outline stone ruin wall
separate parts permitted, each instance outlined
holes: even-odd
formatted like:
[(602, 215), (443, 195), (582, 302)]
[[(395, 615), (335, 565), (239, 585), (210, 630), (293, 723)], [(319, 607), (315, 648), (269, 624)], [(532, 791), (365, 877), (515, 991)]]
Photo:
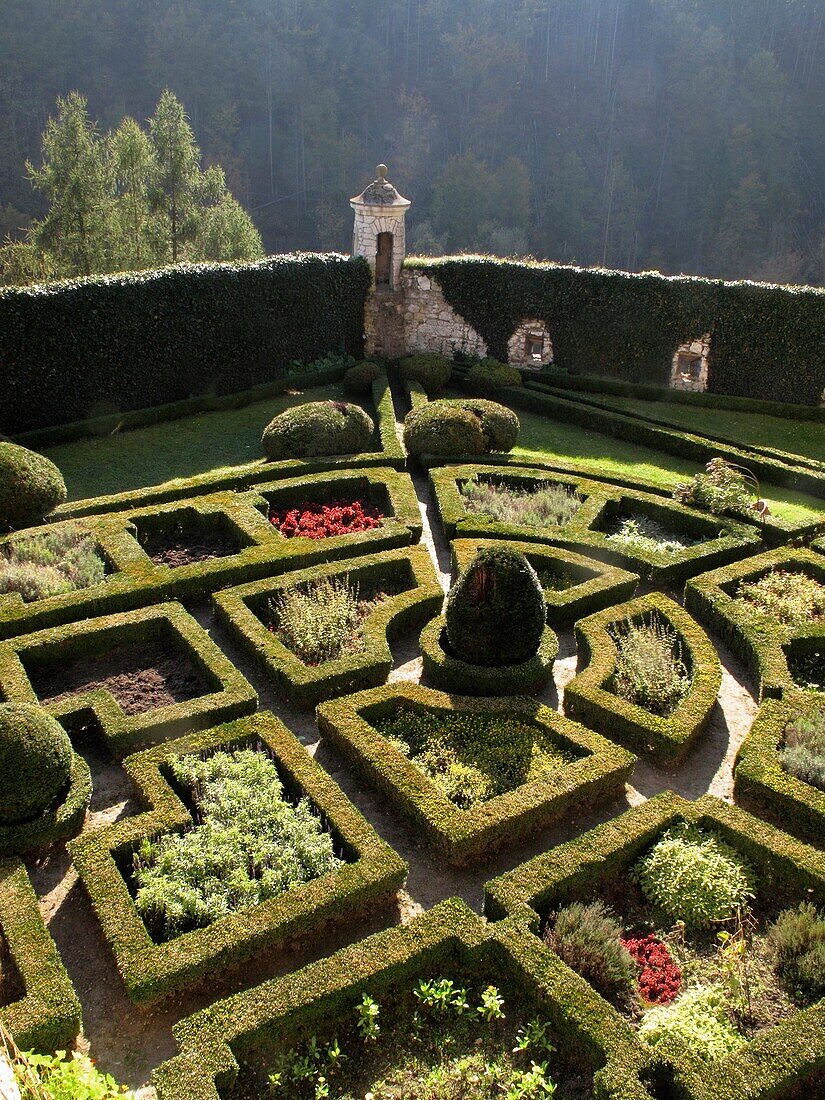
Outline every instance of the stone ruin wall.
[(482, 358), (488, 356), (488, 348), (482, 337), (449, 305), (437, 283), (422, 272), (405, 268), (400, 275), (403, 292), (404, 326), (406, 347), (409, 352), (438, 352), (451, 358), (456, 350)]

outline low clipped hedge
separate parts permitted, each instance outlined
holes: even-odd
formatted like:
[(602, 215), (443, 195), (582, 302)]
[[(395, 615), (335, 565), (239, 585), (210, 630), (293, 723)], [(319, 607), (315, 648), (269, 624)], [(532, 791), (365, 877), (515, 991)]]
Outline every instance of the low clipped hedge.
[[(323, 699), (383, 683), (392, 668), (391, 640), (407, 629), (418, 626), (441, 609), (443, 593), (426, 548), (418, 546), (355, 558), (351, 563), (322, 565), (218, 592), (213, 598), (217, 616), (284, 695), (292, 702), (302, 706), (313, 706)], [(364, 624), (364, 649), (315, 666), (307, 665), (269, 630), (259, 616), (270, 599), (277, 598), (285, 589), (326, 578), (341, 578), (345, 576), (363, 590), (374, 590), (385, 584), (405, 586), (403, 590), (386, 598), (370, 612)]]
[[(525, 698), (478, 699), (449, 695), (404, 681), (364, 691), (347, 698), (324, 702), (316, 709), (320, 731), (355, 770), (376, 786), (425, 838), (438, 855), (455, 864), (465, 864), (484, 857), (501, 846), (517, 842), (556, 818), (601, 803), (620, 793), (635, 764), (635, 757), (584, 727), (564, 718), (548, 708)], [(400, 704), (430, 712), (515, 715), (540, 726), (567, 748), (580, 755), (578, 759), (542, 777), (466, 810), (455, 805), (414, 763), (375, 729), (375, 722), (394, 713)]]
[[(544, 589), (548, 625), (555, 627), (565, 626), (606, 606), (625, 601), (633, 596), (639, 581), (638, 575), (572, 552), (531, 542), (504, 541), (503, 544), (523, 554), (538, 574), (548, 570), (561, 570), (571, 581), (570, 587), (558, 590)], [(465, 569), (480, 547), (493, 545), (500, 540), (461, 538), (453, 540), (451, 546), (454, 572)]]
[(66, 500), (67, 492), (64, 480), (56, 465), (41, 454), (7, 441), (0, 441), (0, 530), (23, 527), (40, 521)]
[(756, 719), (739, 750), (734, 771), (734, 796), (736, 801), (755, 815), (763, 818), (821, 848), (825, 848), (825, 792), (793, 775), (783, 768), (778, 750), (788, 725), (797, 718), (804, 717), (809, 708), (803, 703), (788, 703), (769, 698), (762, 705)]
[(216, 1100), (230, 1090), (239, 1073), (239, 1061), (264, 1056), (276, 1046), (284, 1049), (313, 1033), (332, 1033), (344, 1017), (351, 1017), (364, 994), (389, 999), (399, 984), (444, 973), (462, 981), (469, 975), (489, 974), (509, 1002), (532, 1004), (541, 1019), (548, 1021), (562, 1062), (573, 1061), (584, 1072), (593, 1073), (593, 1095), (600, 1100), (651, 1100), (639, 1077), (648, 1060), (629, 1027), (612, 1028), (599, 1012), (594, 994), (570, 976), (513, 922), (488, 927), (458, 898), (442, 902), (405, 925), (381, 931), (318, 962), (225, 999), (175, 1025), (174, 1031), (181, 1053), (159, 1067), (151, 1078), (160, 1100)]
[(788, 649), (799, 647), (817, 648), (825, 645), (825, 621), (794, 629), (774, 619), (749, 612), (734, 596), (740, 582), (754, 580), (775, 569), (804, 572), (825, 584), (825, 558), (811, 550), (785, 548), (771, 551), (705, 574), (690, 581), (685, 588), (685, 608), (719, 637), (745, 665), (749, 674), (758, 686), (759, 698), (785, 698), (802, 694), (802, 689), (793, 681), (788, 664)]
[[(136, 1003), (149, 1003), (255, 956), (290, 939), (316, 932), (330, 920), (338, 920), (365, 903), (394, 894), (406, 878), (406, 864), (384, 843), (329, 776), (279, 720), (265, 711), (231, 724), (188, 735), (128, 758), (123, 765), (137, 788), (147, 811), (92, 831), (70, 843), (72, 858), (104, 935), (111, 948), (129, 997)], [(154, 943), (138, 913), (126, 878), (131, 857), (144, 839), (193, 827), (193, 818), (167, 778), (166, 762), (176, 756), (259, 746), (268, 753), (277, 767), (287, 793), (297, 798), (307, 797), (331, 828), (346, 865), (247, 909), (237, 911), (166, 942)]]
[[(446, 537), (521, 540), (557, 546), (627, 568), (658, 584), (676, 584), (696, 573), (746, 556), (760, 545), (759, 532), (752, 526), (719, 518), (650, 493), (628, 490), (591, 478), (552, 472), (534, 467), (508, 466), (504, 468), (489, 464), (464, 464), (430, 469), (430, 482)], [(529, 490), (540, 482), (569, 486), (585, 499), (572, 520), (564, 526), (539, 527), (498, 522), (468, 509), (459, 489), (462, 483), (479, 478)], [(605, 528), (620, 516), (639, 514), (654, 520), (675, 533), (702, 540), (673, 553), (620, 548), (609, 542)]]
[[(564, 712), (663, 764), (674, 765), (682, 759), (708, 724), (721, 686), (721, 665), (715, 649), (703, 631), (680, 606), (662, 594), (651, 593), (619, 606), (608, 608), (575, 623), (575, 633), (581, 661), (587, 666), (564, 688)], [(658, 716), (610, 691), (607, 685), (616, 668), (617, 648), (608, 630), (611, 625), (641, 621), (656, 615), (673, 629), (683, 643), (683, 651), (692, 679), (688, 693), (669, 717)]]
[(295, 254), (271, 257), (256, 263), (178, 265), (160, 270), (84, 278), (41, 286), (0, 289), (0, 329), (4, 334), (4, 352), (0, 374), (0, 390), (4, 393), (2, 429), (10, 435), (87, 418), (101, 412), (136, 410), (209, 392), (232, 393), (285, 374), (295, 360), (311, 362), (339, 347), (358, 358), (363, 354), (364, 309), (370, 284), (370, 270), (365, 260), (332, 254)]
[(0, 859), (0, 927), (12, 960), (22, 981), (24, 993), (21, 999), (0, 1006), (0, 1021), (19, 1049), (49, 1052), (70, 1047), (81, 1030), (81, 1006), (54, 943), (45, 926), (38, 903), (24, 864), (16, 859)]
[[(172, 597), (188, 600), (203, 599), (219, 588), (309, 566), (314, 562), (337, 560), (365, 552), (403, 546), (419, 539), (422, 527), (416, 495), (410, 479), (394, 470), (368, 467), (361, 471), (338, 470), (257, 484), (243, 492), (225, 491), (164, 504), (87, 517), (77, 523), (95, 539), (110, 571), (102, 584), (25, 604), (19, 593), (0, 594), (0, 638), (59, 624), (81, 617), (136, 608)], [(318, 540), (303, 538), (284, 539), (267, 520), (271, 504), (297, 506), (316, 493), (326, 501), (341, 496), (363, 497), (380, 507), (386, 516), (380, 529)], [(237, 545), (237, 553), (170, 568), (149, 560), (139, 539), (177, 528), (199, 533), (213, 529)]]
[[(720, 799), (707, 795), (691, 803), (670, 792), (664, 792), (619, 816), (489, 882), (485, 888), (484, 911), (489, 920), (513, 919), (534, 930), (552, 911), (571, 902), (599, 898), (610, 885), (626, 876), (631, 866), (672, 826), (683, 820), (715, 833), (738, 852), (756, 873), (756, 903), (773, 911), (778, 905), (810, 900), (821, 908), (825, 905), (825, 855)], [(650, 1079), (667, 1082), (664, 1094), (686, 1100), (765, 1100), (769, 1097), (789, 1096), (819, 1069), (825, 1059), (825, 1030), (822, 1026), (824, 1001), (819, 1002), (755, 1036), (744, 1048), (716, 1063), (694, 1062), (679, 1056), (664, 1065), (655, 1056)], [(629, 1026), (615, 1008), (597, 994), (599, 1007), (593, 1014), (617, 1029)], [(543, 949), (567, 969), (549, 948)]]
[(452, 371), (452, 364), (449, 359), (438, 353), (420, 352), (402, 358), (399, 362), (398, 367), (401, 378), (410, 383), (418, 383), (430, 398), (441, 392), (449, 381)]
[(126, 613), (85, 620), (16, 637), (0, 644), (0, 693), (10, 702), (39, 703), (26, 671), (29, 661), (41, 666), (99, 654), (119, 645), (160, 641), (184, 653), (204, 680), (204, 693), (195, 698), (127, 716), (111, 694), (105, 688), (76, 694), (47, 705), (48, 712), (70, 729), (86, 724), (93, 713), (111, 751), (120, 756), (141, 746), (250, 713), (257, 708), (258, 694), (216, 645), (202, 626), (179, 604), (172, 602)]
[(367, 451), (374, 431), (374, 424), (362, 407), (354, 402), (318, 401), (296, 406), (280, 413), (265, 427), (262, 438), (262, 445), (265, 457), (271, 461), (333, 455), (355, 455)]
[(455, 656), (449, 648), (446, 632), (446, 618), (441, 615), (428, 622), (420, 636), (424, 675), (435, 686), (443, 691), (471, 696), (532, 695), (541, 690), (551, 679), (553, 667), (559, 649), (558, 638), (549, 626), (544, 628), (537, 654), (521, 663), (501, 666), (487, 666), (471, 664)]

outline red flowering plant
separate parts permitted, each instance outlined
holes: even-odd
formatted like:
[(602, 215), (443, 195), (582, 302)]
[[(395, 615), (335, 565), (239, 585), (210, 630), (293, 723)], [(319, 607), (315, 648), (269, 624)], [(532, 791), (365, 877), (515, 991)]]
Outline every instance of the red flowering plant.
[(383, 516), (376, 507), (364, 504), (361, 500), (349, 501), (334, 501), (329, 504), (303, 503), (296, 508), (273, 511), (270, 516), (270, 523), (286, 538), (299, 537), (318, 539), (367, 531), (380, 527)]
[(652, 1004), (669, 1004), (677, 995), (682, 985), (682, 975), (679, 966), (674, 962), (667, 945), (651, 934), (640, 937), (622, 938), (622, 944), (640, 967), (638, 983), (641, 994), (646, 1001)]

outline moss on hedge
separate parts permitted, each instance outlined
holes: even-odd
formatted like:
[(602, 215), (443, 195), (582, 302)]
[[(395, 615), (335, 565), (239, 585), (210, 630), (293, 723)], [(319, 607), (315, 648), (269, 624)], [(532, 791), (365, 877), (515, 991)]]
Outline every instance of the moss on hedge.
[(23, 527), (40, 521), (66, 500), (67, 492), (64, 480), (57, 467), (46, 457), (28, 449), (9, 442), (0, 442), (0, 530)]

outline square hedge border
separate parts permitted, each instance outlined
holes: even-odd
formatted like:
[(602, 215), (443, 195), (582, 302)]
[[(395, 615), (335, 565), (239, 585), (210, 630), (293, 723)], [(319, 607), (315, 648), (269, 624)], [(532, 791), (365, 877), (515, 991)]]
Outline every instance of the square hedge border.
[[(94, 537), (111, 572), (102, 584), (28, 603), (17, 593), (0, 595), (0, 639), (94, 615), (119, 612), (173, 598), (192, 600), (204, 598), (219, 588), (294, 569), (370, 551), (407, 545), (420, 539), (422, 523), (415, 491), (408, 477), (388, 468), (328, 472), (256, 486), (244, 493), (227, 492), (71, 521)], [(317, 540), (302, 538), (286, 539), (274, 530), (267, 517), (274, 500), (304, 501), (314, 489), (325, 497), (334, 497), (337, 491), (354, 493), (380, 503), (387, 517), (379, 529)], [(137, 527), (158, 528), (178, 515), (195, 526), (211, 521), (220, 523), (241, 545), (237, 553), (175, 567), (154, 564), (138, 541)], [(25, 530), (26, 535), (56, 530), (55, 525)]]
[(791, 774), (782, 767), (778, 750), (787, 725), (814, 708), (796, 700), (791, 703), (768, 698), (762, 705), (756, 719), (738, 752), (734, 772), (734, 796), (737, 802), (752, 813), (821, 848), (825, 848), (825, 792)]
[[(273, 462), (263, 459), (186, 478), (177, 478), (158, 485), (64, 503), (56, 510), (55, 517), (63, 519), (160, 504), (225, 490), (244, 491), (259, 482), (310, 476), (319, 473), (370, 467), (390, 468), (403, 472), (407, 457), (395, 431), (395, 413), (387, 374), (382, 373), (372, 384), (372, 399), (376, 414), (376, 428), (380, 450), (355, 455), (323, 456), (307, 459), (290, 459)], [(313, 400), (311, 385), (302, 392), (308, 402)], [(316, 384), (327, 384), (333, 378), (321, 378)], [(293, 384), (301, 385), (297, 378)]]
[[(739, 559), (759, 548), (760, 534), (754, 527), (717, 518), (654, 494), (622, 489), (594, 479), (555, 473), (533, 466), (472, 465), (435, 467), (429, 473), (439, 515), (447, 538), (464, 537), (521, 540), (557, 546), (635, 571), (655, 583), (675, 584), (698, 572)], [(530, 487), (537, 482), (551, 482), (569, 486), (583, 494), (584, 502), (570, 523), (556, 527), (535, 527), (497, 522), (467, 510), (457, 483), (478, 478), (505, 481)], [(671, 554), (658, 554), (616, 549), (597, 525), (630, 508), (661, 522), (665, 528), (708, 539)], [(720, 525), (729, 532), (719, 537)]]
[[(684, 820), (717, 833), (753, 866), (758, 876), (759, 895), (771, 899), (811, 900), (825, 906), (825, 855), (750, 815), (742, 809), (707, 794), (693, 803), (667, 791), (621, 815), (489, 882), (485, 888), (484, 911), (489, 920), (514, 919), (531, 929), (536, 943), (539, 925), (556, 906), (599, 896), (604, 886), (626, 871), (668, 828)], [(822, 1068), (825, 1057), (825, 998), (750, 1041), (747, 1046), (714, 1065), (674, 1052), (657, 1055), (653, 1077), (664, 1091), (655, 1093), (679, 1100), (765, 1100), (796, 1095), (793, 1089)], [(596, 993), (603, 1028), (628, 1026), (614, 1007)]]
[(743, 663), (758, 686), (759, 698), (814, 697), (794, 682), (788, 666), (786, 648), (792, 645), (807, 646), (825, 645), (825, 622), (794, 629), (766, 616), (757, 616), (744, 609), (734, 597), (733, 592), (743, 580), (755, 580), (776, 568), (803, 571), (825, 584), (825, 557), (806, 549), (781, 548), (712, 571), (688, 581), (685, 590), (685, 607), (700, 622), (719, 636)]
[(397, 985), (448, 971), (490, 969), (522, 987), (541, 1006), (542, 1014), (550, 1023), (557, 1043), (569, 1046), (594, 1073), (594, 1100), (652, 1100), (641, 1079), (647, 1060), (628, 1027), (612, 1028), (599, 1016), (595, 993), (554, 959), (536, 945), (532, 937), (512, 921), (489, 926), (456, 897), (440, 903), (407, 924), (379, 932), (320, 961), (226, 999), (179, 1022), (173, 1029), (181, 1053), (159, 1066), (152, 1078), (159, 1100), (218, 1100), (238, 1077), (239, 1061), (259, 1050), (292, 1044), (318, 1029), (328, 1029), (331, 1021), (353, 1011), (365, 992), (375, 997), (390, 996)]
[[(217, 617), (287, 698), (298, 705), (312, 707), (324, 699), (383, 683), (392, 668), (392, 656), (389, 641), (406, 629), (419, 626), (441, 610), (444, 595), (426, 547), (416, 546), (319, 566), (222, 590), (212, 597)], [(382, 580), (395, 579), (409, 584), (406, 589), (385, 599), (371, 611), (363, 622), (364, 649), (315, 666), (307, 665), (266, 627), (254, 609), (286, 589), (320, 580), (345, 576), (364, 587), (380, 586)]]
[(187, 656), (210, 689), (195, 698), (127, 716), (107, 689), (79, 693), (45, 708), (70, 730), (87, 722), (92, 715), (97, 720), (109, 749), (119, 757), (140, 747), (254, 712), (259, 701), (256, 692), (209, 636), (205, 629), (179, 604), (172, 602), (136, 611), (64, 625), (0, 642), (0, 695), (9, 701), (40, 704), (24, 667), (25, 658), (56, 652), (63, 658), (98, 653), (106, 644), (139, 643), (159, 637), (172, 640)]
[[(422, 835), (437, 854), (452, 864), (461, 865), (483, 857), (496, 848), (518, 840), (571, 810), (602, 802), (622, 792), (636, 762), (634, 756), (590, 730), (529, 699), (521, 697), (479, 699), (445, 694), (410, 682), (401, 681), (321, 704), (317, 709), (318, 728), (351, 767), (377, 787)], [(457, 808), (416, 765), (388, 742), (370, 721), (391, 714), (400, 704), (419, 709), (521, 716), (540, 725), (565, 744), (583, 754), (577, 761), (468, 810)]]
[[(607, 606), (632, 598), (639, 582), (638, 574), (556, 547), (548, 547), (534, 542), (506, 541), (506, 546), (525, 555), (536, 571), (549, 566), (557, 565), (568, 571), (575, 583), (562, 590), (544, 590), (547, 613), (547, 623), (553, 627), (566, 626)], [(459, 538), (451, 543), (453, 569), (456, 574), (468, 565), (479, 548), (496, 544), (499, 540)]]
[[(677, 604), (664, 595), (653, 592), (621, 605), (610, 607), (576, 623), (575, 632), (580, 658), (587, 666), (564, 688), (564, 713), (666, 765), (676, 765), (685, 756), (709, 722), (721, 685), (721, 665), (717, 652), (701, 627)], [(656, 614), (667, 622), (683, 641), (692, 677), (690, 690), (670, 717), (657, 716), (610, 691), (605, 685), (616, 669), (617, 646), (609, 633), (609, 626), (627, 621), (637, 621)]]
[(0, 859), (0, 926), (24, 989), (24, 997), (8, 1005), (0, 1006), (0, 1020), (19, 1049), (26, 1051), (33, 1049), (43, 1052), (69, 1048), (81, 1030), (81, 1007), (56, 946), (45, 925), (38, 904), (38, 900), (30, 881), (24, 864), (16, 859)]
[[(405, 880), (407, 867), (403, 860), (384, 842), (299, 741), (272, 713), (264, 712), (160, 745), (125, 759), (124, 765), (148, 810), (80, 836), (69, 844), (70, 853), (131, 1000), (139, 1004), (153, 1001), (295, 937), (306, 935), (370, 902), (396, 892)], [(241, 748), (260, 745), (275, 763), (288, 795), (308, 798), (330, 828), (347, 862), (340, 868), (257, 905), (228, 914), (205, 927), (189, 931), (167, 942), (155, 943), (138, 914), (124, 871), (132, 854), (145, 839), (191, 828), (194, 820), (171, 783), (167, 769), (170, 757)]]

